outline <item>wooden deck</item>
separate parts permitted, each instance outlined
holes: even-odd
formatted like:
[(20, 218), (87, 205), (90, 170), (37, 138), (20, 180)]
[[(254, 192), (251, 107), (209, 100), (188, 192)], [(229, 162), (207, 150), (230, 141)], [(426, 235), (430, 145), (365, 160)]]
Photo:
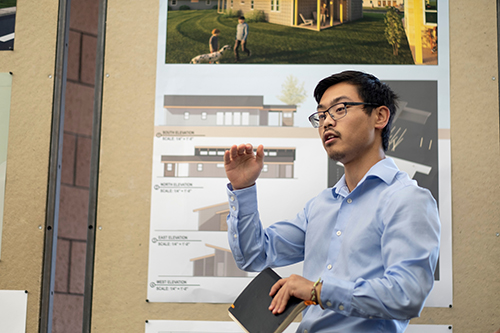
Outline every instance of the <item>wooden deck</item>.
[[(300, 24), (293, 27), (301, 28), (304, 29), (317, 31), (317, 23), (316, 21), (311, 25), (307, 25), (303, 23)], [(320, 29), (322, 30), (329, 29), (338, 25), (343, 24), (339, 21), (335, 21), (334, 20), (333, 25), (334, 26), (330, 25), (329, 19), (326, 23), (321, 25)]]

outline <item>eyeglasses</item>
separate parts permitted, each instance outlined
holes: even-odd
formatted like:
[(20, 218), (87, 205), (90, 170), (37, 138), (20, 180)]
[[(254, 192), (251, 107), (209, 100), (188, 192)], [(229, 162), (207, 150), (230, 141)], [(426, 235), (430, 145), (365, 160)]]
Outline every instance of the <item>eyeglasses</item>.
[(371, 106), (380, 106), (372, 103), (354, 102), (341, 102), (343, 103), (338, 103), (331, 106), (325, 111), (319, 111), (312, 114), (308, 118), (313, 127), (316, 128), (322, 126), (326, 118), (326, 112), (331, 116), (333, 120), (339, 120), (347, 115), (347, 110), (348, 106), (364, 105)]

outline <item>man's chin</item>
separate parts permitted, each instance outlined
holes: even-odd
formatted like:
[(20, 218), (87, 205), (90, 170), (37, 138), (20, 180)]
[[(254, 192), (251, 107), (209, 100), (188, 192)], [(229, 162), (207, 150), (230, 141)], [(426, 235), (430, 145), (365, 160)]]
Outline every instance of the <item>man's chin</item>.
[(333, 151), (329, 151), (328, 154), (329, 158), (335, 161), (342, 162), (342, 161), (345, 157), (345, 154), (340, 152)]

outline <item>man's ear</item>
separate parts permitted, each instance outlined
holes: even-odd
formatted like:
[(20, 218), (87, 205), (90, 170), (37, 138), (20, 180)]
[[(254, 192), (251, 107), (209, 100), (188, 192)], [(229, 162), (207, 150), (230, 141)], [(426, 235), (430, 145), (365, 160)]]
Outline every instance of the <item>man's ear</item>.
[(381, 106), (376, 108), (372, 111), (374, 113), (375, 119), (375, 128), (378, 129), (382, 129), (386, 126), (389, 121), (390, 117), (390, 110), (385, 106)]

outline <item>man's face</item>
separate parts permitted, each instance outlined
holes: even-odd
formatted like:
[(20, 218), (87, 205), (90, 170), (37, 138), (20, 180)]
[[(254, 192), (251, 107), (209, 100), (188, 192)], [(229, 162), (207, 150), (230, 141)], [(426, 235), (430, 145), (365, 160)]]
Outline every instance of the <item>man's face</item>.
[[(376, 113), (374, 112), (370, 115), (366, 114), (362, 104), (357, 106), (348, 106), (346, 116), (338, 120), (334, 120), (327, 114), (323, 125), (318, 128), (319, 134), (322, 140), (324, 147), (330, 158), (334, 160), (339, 161), (345, 165), (349, 163), (361, 159), (370, 149), (377, 149), (380, 144), (380, 140), (375, 139), (380, 135), (376, 133), (375, 128)], [(364, 102), (358, 94), (356, 86), (346, 83), (339, 83), (327, 89), (323, 95), (318, 106), (318, 111), (324, 111), (334, 104), (342, 102)]]

